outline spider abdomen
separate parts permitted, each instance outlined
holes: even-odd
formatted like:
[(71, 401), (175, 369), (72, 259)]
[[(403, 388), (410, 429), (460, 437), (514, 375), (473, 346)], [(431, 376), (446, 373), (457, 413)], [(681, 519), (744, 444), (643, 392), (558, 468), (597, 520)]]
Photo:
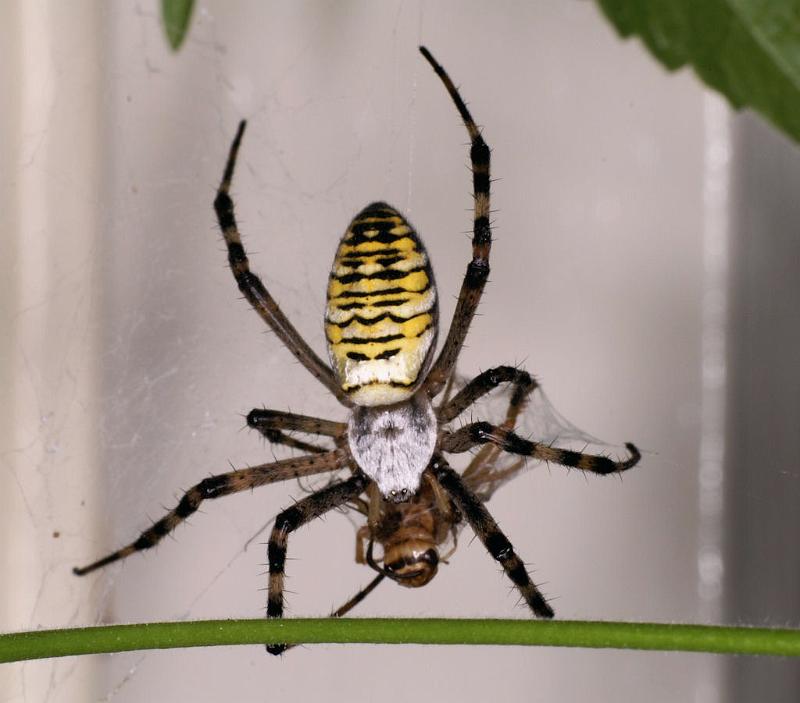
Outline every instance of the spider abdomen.
[(425, 248), (414, 230), (401, 214), (385, 203), (377, 202), (368, 206), (353, 219), (338, 248), (329, 280), (326, 316), (326, 334), (332, 366), (342, 388), (356, 404), (366, 406), (387, 405), (404, 401), (412, 395), (425, 370), (435, 345), (438, 320), (437, 296), (433, 274)]

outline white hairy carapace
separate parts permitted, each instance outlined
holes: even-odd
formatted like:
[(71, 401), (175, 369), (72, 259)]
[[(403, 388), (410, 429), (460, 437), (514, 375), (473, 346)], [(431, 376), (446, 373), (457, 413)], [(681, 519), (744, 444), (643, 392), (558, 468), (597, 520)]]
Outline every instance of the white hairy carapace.
[(339, 245), (330, 275), (325, 329), (331, 363), (338, 382), (355, 405), (348, 427), (348, 436), (351, 452), (362, 471), (374, 481), (388, 500), (404, 501), (416, 493), (423, 473), (433, 455), (437, 433), (436, 419), (428, 398), (416, 392), (430, 364), (438, 329), (438, 306), (435, 282), (426, 251), (415, 231), (400, 213), (386, 203), (376, 202), (368, 206), (354, 218)]
[(348, 439), (351, 452), (362, 471), (375, 481), (384, 498), (399, 503), (410, 498), (418, 491), (422, 474), (430, 461), (436, 444), (437, 432), (436, 418), (429, 400), (424, 394), (415, 394), (410, 400), (390, 406), (357, 406), (354, 410), (348, 425)]

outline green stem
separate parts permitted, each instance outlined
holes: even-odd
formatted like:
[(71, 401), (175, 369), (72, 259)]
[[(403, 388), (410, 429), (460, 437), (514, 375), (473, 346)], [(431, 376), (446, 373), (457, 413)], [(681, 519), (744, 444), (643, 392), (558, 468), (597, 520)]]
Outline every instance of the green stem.
[(800, 630), (674, 624), (568, 621), (413, 619), (323, 619), (197, 621), (105, 626), (15, 633), (0, 636), (0, 662), (73, 655), (184, 647), (255, 644), (268, 642), (301, 643), (459, 644), (523, 645), (692, 651), (697, 652), (800, 656)]

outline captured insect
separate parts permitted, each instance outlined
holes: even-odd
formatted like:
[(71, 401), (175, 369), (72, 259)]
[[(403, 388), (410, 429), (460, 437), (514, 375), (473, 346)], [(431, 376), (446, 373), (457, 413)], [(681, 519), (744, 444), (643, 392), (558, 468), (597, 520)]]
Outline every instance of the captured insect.
[[(438, 298), (431, 264), (421, 239), (403, 215), (385, 202), (373, 202), (356, 215), (338, 245), (328, 283), (325, 325), (330, 367), (301, 338), (250, 266), (236, 222), (230, 188), (246, 122), (241, 122), (232, 144), (214, 207), (227, 246), (229, 266), (243, 295), (296, 358), (350, 413), (346, 423), (274, 410), (251, 410), (246, 422), (272, 442), (301, 450), (305, 454), (208, 477), (186, 491), (176, 506), (130, 544), (74, 572), (81, 576), (156, 544), (199, 508), (202, 502), (279, 481), (341, 471), (349, 472), (349, 477), (330, 482), (277, 515), (268, 544), (269, 573), (267, 618), (282, 617), (284, 605), (284, 574), (289, 534), (331, 510), (349, 508), (367, 517), (357, 536), (357, 560), (378, 572), (370, 584), (332, 614), (344, 615), (387, 577), (406, 587), (422, 587), (436, 575), (438, 565), (453, 550), (458, 526), (468, 523), (491, 555), (500, 564), (535, 615), (549, 619), (554, 613), (484, 504), (495, 488), (518, 472), (527, 457), (603, 475), (625, 471), (637, 464), (641, 456), (634, 444), (625, 444), (630, 456), (623, 460), (554, 446), (545, 436), (529, 440), (514, 431), (522, 410), (541, 392), (535, 380), (523, 369), (504, 365), (485, 371), (455, 392), (455, 365), (488, 278), (492, 239), (490, 223), (490, 150), (451, 78), (425, 47), (419, 49), (444, 85), (469, 132), (474, 199), (472, 251), (449, 330), (437, 357), (435, 353), (438, 330)], [(497, 425), (483, 420), (450, 428), (461, 414), (500, 386), (506, 401), (505, 415)], [(453, 470), (444, 455), (476, 451), (463, 473)], [(289, 431), (326, 438), (333, 448), (294, 437)], [(266, 648), (275, 655), (285, 650), (286, 645), (273, 643)], [(448, 553), (439, 553), (453, 539)], [(377, 542), (382, 555), (373, 554)]]
[[(362, 601), (386, 576), (405, 587), (418, 587), (428, 584), (436, 574), (440, 563), (446, 563), (457, 547), (457, 537), (466, 520), (449, 496), (444, 494), (436, 482), (423, 475), (423, 486), (410, 500), (398, 503), (382, 500), (379, 494), (370, 497), (369, 490), (376, 491), (375, 485), (368, 488), (368, 500), (356, 499), (348, 504), (348, 509), (362, 515), (367, 522), (357, 530), (356, 561), (369, 566), (378, 573), (371, 582), (331, 615), (340, 618)], [(440, 407), (446, 407), (455, 388), (465, 391), (478, 381), (489, 390), (471, 404), (471, 412), (479, 416), (504, 417), (502, 428), (522, 436), (536, 437), (540, 444), (552, 446), (557, 443), (586, 448), (591, 446), (606, 450), (612, 447), (576, 427), (557, 412), (538, 383), (523, 370), (515, 367), (501, 366), (489, 370), (470, 383), (454, 374), (448, 382)], [(505, 451), (499, 443), (488, 442), (480, 446), (460, 473), (461, 480), (477, 500), (484, 503), (502, 486), (523, 471), (542, 463), (528, 456)], [(372, 552), (377, 544), (382, 554), (376, 557)]]

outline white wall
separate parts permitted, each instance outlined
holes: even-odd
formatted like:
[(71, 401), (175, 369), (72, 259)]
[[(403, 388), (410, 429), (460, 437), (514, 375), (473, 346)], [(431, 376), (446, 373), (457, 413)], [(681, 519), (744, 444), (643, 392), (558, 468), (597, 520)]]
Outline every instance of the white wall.
[[(344, 417), (241, 300), (227, 268), (210, 204), (238, 119), (250, 120), (233, 189), (253, 266), (315, 349), (324, 354), (321, 320), (329, 261), (351, 216), (372, 199), (387, 199), (408, 214), (431, 251), (447, 321), (468, 256), (470, 189), (465, 131), (442, 87), (415, 49), (424, 42), (454, 76), (492, 148), (496, 221), (491, 280), (460, 368), (466, 374), (499, 363), (521, 362), (542, 381), (556, 407), (575, 424), (611, 442), (634, 441), (650, 453), (625, 480), (588, 478), (553, 467), (529, 472), (493, 498), (489, 506), (564, 618), (676, 621), (717, 620), (721, 602), (719, 481), (699, 493), (701, 431), (720, 437), (725, 386), (703, 369), (704, 339), (727, 319), (708, 300), (708, 290), (725, 289), (729, 116), (690, 74), (666, 75), (636, 43), (621, 43), (591, 3), (281, 3), (199, 3), (187, 44), (176, 56), (166, 49), (154, 3), (104, 5), (88, 3), (0, 5), (3, 21), (3, 172), (0, 179), (3, 284), (3, 411), (0, 475), (3, 604), (0, 629), (185, 618), (258, 617), (264, 610), (264, 536), (247, 541), (300, 491), (292, 483), (210, 504), (157, 551), (81, 580), (69, 570), (132, 539), (183, 490), (207, 475), (271, 458), (258, 436), (242, 430), (245, 412), (258, 406)], [(722, 700), (720, 659), (697, 655), (522, 649), (316, 646), (273, 661), (259, 648), (161, 652), (33, 663), (1, 669), (0, 686), (6, 700), (261, 700), (272, 693), (289, 702), (324, 693), (334, 699), (399, 701), (420, 693), (443, 701), (491, 696), (502, 686), (514, 698), (550, 700)], [(430, 586), (416, 592), (384, 584), (357, 615), (528, 617), (496, 566), (465, 531), (457, 554)], [(352, 562), (354, 528), (345, 516), (333, 515), (291, 538), (289, 616), (323, 615), (367, 582), (371, 572)], [(720, 476), (712, 453), (707, 475)]]

